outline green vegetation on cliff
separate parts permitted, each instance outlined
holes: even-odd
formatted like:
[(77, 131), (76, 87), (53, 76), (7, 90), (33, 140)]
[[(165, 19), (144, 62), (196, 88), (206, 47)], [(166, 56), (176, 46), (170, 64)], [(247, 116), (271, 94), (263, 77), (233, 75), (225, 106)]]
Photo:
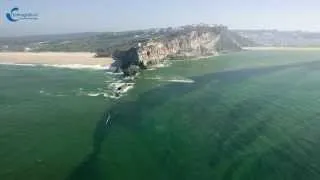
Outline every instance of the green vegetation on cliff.
[(109, 50), (110, 49), (114, 49), (120, 45), (124, 46), (125, 44), (135, 40), (142, 34), (145, 32), (143, 31), (129, 31), (127, 32), (117, 32), (95, 33), (84, 33), (74, 34), (52, 35), (22, 37), (0, 38), (0, 51), (27, 51), (41, 52), (45, 51), (64, 52), (95, 52), (99, 49)]
[[(117, 32), (93, 33), (82, 33), (68, 34), (48, 35), (32, 36), (20, 37), (0, 38), (0, 51), (25, 51), (42, 52), (46, 51), (61, 52), (96, 52), (101, 55), (111, 56), (112, 53), (116, 50), (127, 50), (134, 46), (139, 42), (147, 41), (151, 39), (157, 39), (174, 37), (178, 34), (182, 34), (189, 31), (191, 29), (195, 26), (182, 26), (184, 27), (172, 28), (168, 28), (152, 29), (131, 31)], [(237, 41), (243, 44), (248, 44), (252, 43), (246, 39), (236, 35), (234, 33), (231, 38), (237, 38)], [(214, 31), (225, 31), (227, 27), (221, 26), (217, 26)], [(203, 26), (197, 31), (208, 31), (207, 27)], [(231, 34), (231, 31), (228, 32)]]

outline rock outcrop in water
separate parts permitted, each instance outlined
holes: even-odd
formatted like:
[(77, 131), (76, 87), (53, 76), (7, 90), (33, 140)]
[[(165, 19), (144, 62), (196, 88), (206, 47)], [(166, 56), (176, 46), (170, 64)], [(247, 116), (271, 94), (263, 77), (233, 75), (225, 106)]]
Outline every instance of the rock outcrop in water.
[(130, 42), (132, 47), (127, 50), (115, 51), (112, 56), (115, 60), (114, 67), (118, 70), (122, 70), (125, 75), (133, 75), (142, 68), (160, 63), (164, 60), (169, 59), (178, 59), (195, 58), (205, 56), (213, 56), (232, 51), (240, 51), (243, 41), (238, 35), (228, 30), (228, 28), (224, 26), (194, 25), (192, 26), (186, 26), (175, 28), (170, 28), (154, 30), (151, 37), (147, 39), (142, 39), (134, 42)]

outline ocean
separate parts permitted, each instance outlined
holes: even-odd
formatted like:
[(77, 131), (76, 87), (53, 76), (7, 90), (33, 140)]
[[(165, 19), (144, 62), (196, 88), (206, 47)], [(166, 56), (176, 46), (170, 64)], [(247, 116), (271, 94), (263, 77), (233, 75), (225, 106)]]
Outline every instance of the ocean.
[(320, 179), (320, 115), (320, 52), (312, 51), (247, 51), (199, 60), (172, 61), (170, 66), (142, 72), (136, 80), (134, 87), (120, 98), (111, 98), (110, 84), (119, 81), (118, 77), (100, 70), (4, 65), (0, 65), (0, 180), (98, 180), (102, 179), (117, 180), (127, 179), (134, 180), (166, 180), (170, 179), (179, 180), (210, 180), (214, 179), (229, 180), (258, 180), (281, 179), (299, 180), (303, 179), (316, 180)]

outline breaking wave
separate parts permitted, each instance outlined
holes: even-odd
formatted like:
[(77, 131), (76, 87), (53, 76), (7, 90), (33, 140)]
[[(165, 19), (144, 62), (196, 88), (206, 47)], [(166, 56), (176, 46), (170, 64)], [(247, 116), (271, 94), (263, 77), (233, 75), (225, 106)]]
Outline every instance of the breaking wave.
[(74, 64), (63, 65), (59, 64), (42, 64), (44, 65), (40, 65), (38, 66), (49, 67), (63, 68), (72, 69), (87, 69), (100, 70), (104, 70), (109, 69), (109, 66), (95, 65), (90, 65)]
[(194, 80), (182, 77), (170, 77), (172, 78), (168, 77), (170, 78), (166, 77), (157, 76), (155, 77), (151, 77), (145, 78), (143, 79), (156, 80), (164, 82), (169, 82), (184, 83), (194, 83)]
[[(28, 64), (22, 64), (21, 65), (32, 66), (57, 67), (58, 68), (81, 69), (109, 70), (104, 72), (106, 76), (106, 80), (104, 82), (104, 86), (97, 88), (80, 88), (67, 91), (62, 93), (60, 92), (54, 92), (43, 89), (39, 91), (41, 95), (48, 96), (62, 97), (65, 96), (85, 96), (95, 98), (118, 99), (128, 94), (129, 91), (134, 88), (135, 84), (135, 77), (123, 77), (122, 73), (112, 73), (110, 68), (98, 65), (81, 65), (77, 64), (67, 65), (50, 65), (46, 64), (42, 65)], [(183, 77), (176, 76), (172, 77), (160, 76), (153, 77), (145, 77), (144, 79), (156, 80), (160, 82), (183, 83), (194, 83), (194, 80)], [(150, 70), (161, 67), (166, 67), (170, 65), (170, 63), (163, 63), (165, 64), (160, 64), (153, 67)], [(15, 64), (11, 63), (10, 65), (20, 65), (20, 64)]]
[(83, 69), (100, 70), (108, 70), (109, 68), (109, 66), (96, 65), (92, 65), (74, 64), (36, 64), (20, 63), (2, 62), (1, 65), (7, 65), (22, 66), (39, 67), (53, 67), (57, 68), (72, 69)]
[(30, 64), (24, 63), (26, 64), (22, 63), (17, 63), (5, 62), (1, 62), (0, 65), (8, 65), (23, 66), (30, 66), (34, 67), (38, 65), (35, 64)]
[(57, 97), (68, 96), (78, 96), (97, 97), (101, 97), (111, 99), (118, 99), (127, 94), (129, 90), (133, 89), (135, 84), (133, 80), (131, 79), (122, 79), (112, 78), (112, 80), (106, 81), (105, 82), (105, 86), (103, 87), (93, 89), (85, 88), (80, 88), (67, 91), (63, 92), (53, 92), (44, 88), (43, 88), (39, 90), (39, 94), (43, 95), (44, 96), (53, 96)]

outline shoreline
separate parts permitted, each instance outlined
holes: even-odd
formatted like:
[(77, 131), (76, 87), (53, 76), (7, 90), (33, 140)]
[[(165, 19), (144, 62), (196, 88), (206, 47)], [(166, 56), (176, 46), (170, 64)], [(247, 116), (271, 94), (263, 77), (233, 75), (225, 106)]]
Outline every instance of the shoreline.
[(38, 52), (40, 53), (32, 52), (0, 52), (0, 64), (9, 65), (33, 66), (45, 66), (56, 67), (76, 69), (106, 69), (112, 64), (113, 60), (112, 58), (95, 58), (94, 53), (84, 52)]
[(276, 51), (320, 51), (320, 47), (277, 47), (273, 46), (267, 47), (260, 46), (262, 47), (256, 46), (258, 47), (242, 47), (243, 50), (254, 51), (267, 51), (271, 50)]

